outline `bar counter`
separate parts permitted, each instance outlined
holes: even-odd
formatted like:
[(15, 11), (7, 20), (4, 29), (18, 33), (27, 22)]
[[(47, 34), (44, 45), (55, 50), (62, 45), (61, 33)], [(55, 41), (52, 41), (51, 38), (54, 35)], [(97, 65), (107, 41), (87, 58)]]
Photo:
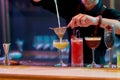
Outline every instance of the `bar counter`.
[(109, 69), (111, 68), (89, 68), (73, 67), (59, 67), (43, 66), (24, 66), (20, 65), (14, 66), (7, 66), (1, 65), (0, 68), (0, 80), (45, 80), (43, 79), (48, 80), (120, 80), (120, 67), (119, 69), (117, 68)]

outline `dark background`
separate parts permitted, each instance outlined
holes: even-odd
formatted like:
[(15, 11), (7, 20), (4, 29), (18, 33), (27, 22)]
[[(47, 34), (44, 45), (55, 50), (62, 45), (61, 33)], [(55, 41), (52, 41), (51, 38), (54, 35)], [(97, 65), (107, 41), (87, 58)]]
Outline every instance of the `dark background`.
[[(40, 50), (45, 51), (54, 50), (50, 48), (54, 46), (52, 46), (52, 40), (55, 39), (56, 39), (56, 37), (53, 31), (48, 29), (50, 28), (48, 27), (56, 27), (58, 26), (57, 19), (56, 15), (54, 11), (55, 11), (55, 7), (51, 6), (48, 4), (48, 0), (44, 0), (46, 5), (44, 6), (49, 7), (49, 9), (45, 9), (42, 5), (38, 6), (34, 6), (31, 2), (31, 0), (9, 0), (9, 6), (10, 18), (10, 22), (11, 40), (11, 45), (10, 50), (18, 50), (17, 43), (18, 45), (21, 40), (23, 43), (23, 47), (22, 45), (23, 50)], [(71, 6), (70, 10), (69, 8), (68, 11), (68, 13), (71, 9), (75, 9), (71, 7), (74, 6), (75, 6), (76, 3), (75, 2), (74, 4), (75, 0), (63, 0), (61, 7), (64, 6), (65, 7)], [(43, 45), (44, 46), (44, 50), (43, 48), (35, 48), (35, 43), (33, 43), (37, 41), (38, 41), (38, 43)], [(65, 26), (66, 25), (66, 21), (62, 16), (60, 18), (61, 22), (61, 26)], [(115, 8), (119, 10), (120, 10), (119, 4), (120, 2), (119, 0), (115, 0)], [(103, 3), (108, 7), (110, 7), (110, 1), (108, 0), (103, 0)], [(1, 13), (1, 7), (0, 9), (0, 31), (2, 26)], [(2, 44), (2, 32), (1, 30), (0, 32), (0, 44)], [(45, 48), (46, 44), (50, 45), (47, 48), (46, 46)], [(51, 2), (51, 4), (55, 4), (53, 3)], [(66, 38), (66, 34), (64, 38)], [(57, 6), (60, 7), (60, 6), (61, 5)], [(65, 10), (67, 10), (66, 8)]]

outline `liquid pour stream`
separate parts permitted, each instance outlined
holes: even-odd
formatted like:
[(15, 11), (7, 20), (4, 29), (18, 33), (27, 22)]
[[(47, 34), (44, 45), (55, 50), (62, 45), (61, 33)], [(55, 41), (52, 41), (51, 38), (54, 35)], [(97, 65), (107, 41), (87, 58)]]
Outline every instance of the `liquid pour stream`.
[[(57, 0), (54, 0), (54, 2), (56, 7), (57, 17), (59, 29), (61, 27), (60, 20), (59, 12), (58, 9)], [(59, 37), (59, 35), (57, 36), (60, 38), (60, 42), (62, 42), (62, 38)]]

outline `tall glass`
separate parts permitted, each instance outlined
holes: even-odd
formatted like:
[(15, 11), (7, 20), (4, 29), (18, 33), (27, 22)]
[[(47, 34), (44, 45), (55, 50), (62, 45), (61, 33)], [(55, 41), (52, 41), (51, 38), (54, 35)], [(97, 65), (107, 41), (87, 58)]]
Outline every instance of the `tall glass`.
[(90, 47), (92, 50), (92, 59), (93, 57), (92, 63), (90, 67), (97, 67), (97, 66), (94, 59), (95, 51), (94, 53), (95, 49), (95, 47), (96, 49), (99, 45), (101, 38), (102, 37), (85, 37), (86, 42), (89, 48)]
[(117, 51), (117, 68), (120, 68), (120, 51)]
[(79, 66), (83, 67), (83, 39), (81, 38), (74, 38), (76, 39), (71, 39), (71, 54), (72, 54), (71, 58), (72, 60), (71, 59), (72, 65), (73, 66)]
[(59, 49), (59, 54), (60, 62), (54, 66), (62, 66), (63, 67), (68, 65), (64, 63), (62, 59), (62, 50), (67, 47), (69, 43), (67, 39), (63, 39), (62, 41), (58, 40), (53, 40), (53, 46), (58, 49)]
[(3, 43), (3, 47), (5, 54), (5, 58), (4, 63), (7, 67), (8, 66), (10, 65), (9, 56), (9, 51), (10, 43)]
[(108, 64), (111, 69), (112, 65), (112, 61), (113, 53), (112, 54), (114, 42), (114, 38), (115, 34), (114, 36), (114, 30), (112, 26), (107, 26), (105, 29), (104, 36), (104, 40), (105, 44), (108, 49), (108, 51), (106, 52), (109, 52), (105, 54), (108, 54), (109, 53), (109, 63)]

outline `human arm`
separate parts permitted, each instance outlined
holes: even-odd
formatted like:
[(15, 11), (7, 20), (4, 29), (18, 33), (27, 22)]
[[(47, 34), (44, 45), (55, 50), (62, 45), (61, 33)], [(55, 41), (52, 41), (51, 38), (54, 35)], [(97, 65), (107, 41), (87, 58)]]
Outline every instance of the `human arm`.
[(108, 25), (114, 25), (115, 32), (116, 34), (120, 34), (120, 21), (112, 19), (103, 18), (102, 21), (101, 25), (99, 26), (103, 28), (104, 28)]
[[(91, 16), (84, 14), (79, 14), (75, 16), (74, 16), (68, 25), (69, 27), (73, 28), (78, 26), (83, 27), (87, 27), (91, 25), (99, 25), (98, 24), (100, 18), (98, 16), (96, 17)], [(101, 21), (100, 27), (103, 28), (104, 28), (108, 25), (114, 25), (115, 31), (116, 34), (120, 34), (120, 21), (114, 19), (102, 18)], [(96, 27), (97, 26), (95, 26), (95, 27)]]

